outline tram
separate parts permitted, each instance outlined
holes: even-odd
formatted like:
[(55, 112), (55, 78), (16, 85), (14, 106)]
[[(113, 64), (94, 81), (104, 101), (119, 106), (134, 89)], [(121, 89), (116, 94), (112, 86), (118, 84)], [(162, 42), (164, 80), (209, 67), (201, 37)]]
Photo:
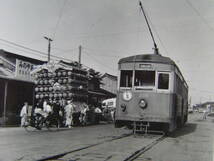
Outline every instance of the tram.
[(154, 47), (154, 54), (148, 54), (136, 55), (120, 59), (118, 63), (119, 67), (118, 85), (117, 96), (115, 120), (115, 127), (119, 127), (126, 126), (133, 129), (135, 133), (136, 130), (148, 132), (146, 130), (157, 130), (167, 132), (171, 132), (175, 130), (175, 129), (184, 125), (188, 118), (188, 86), (178, 67), (174, 61), (167, 57), (160, 55), (157, 46), (150, 26), (148, 22), (147, 17), (143, 8), (141, 1), (139, 1), (139, 4), (146, 21), (149, 31), (153, 41)]
[(147, 54), (143, 55), (136, 55), (120, 59), (118, 65), (119, 63), (119, 68), (117, 102), (115, 120), (115, 126), (118, 127), (126, 126), (132, 128), (139, 123), (146, 128), (155, 129), (171, 132), (177, 128), (183, 126), (187, 120), (188, 114), (188, 86), (178, 67), (173, 60), (167, 57), (162, 56), (159, 54)]

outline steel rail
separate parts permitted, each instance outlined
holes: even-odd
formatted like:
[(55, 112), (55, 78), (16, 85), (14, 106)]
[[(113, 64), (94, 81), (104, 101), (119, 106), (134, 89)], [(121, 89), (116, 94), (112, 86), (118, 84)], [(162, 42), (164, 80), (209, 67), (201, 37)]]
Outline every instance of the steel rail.
[(136, 159), (141, 155), (153, 147), (160, 142), (166, 138), (165, 134), (162, 135), (156, 139), (151, 143), (134, 152), (134, 153), (123, 160), (124, 161), (132, 161)]
[(87, 146), (82, 147), (66, 152), (50, 156), (37, 160), (38, 161), (47, 161), (59, 159), (64, 156), (68, 154), (69, 154), (80, 151), (86, 149), (93, 147), (109, 142), (121, 139), (127, 137), (131, 136), (132, 135), (133, 135), (132, 131), (131, 133), (125, 134), (123, 134), (114, 138), (106, 140), (93, 144), (91, 144)]

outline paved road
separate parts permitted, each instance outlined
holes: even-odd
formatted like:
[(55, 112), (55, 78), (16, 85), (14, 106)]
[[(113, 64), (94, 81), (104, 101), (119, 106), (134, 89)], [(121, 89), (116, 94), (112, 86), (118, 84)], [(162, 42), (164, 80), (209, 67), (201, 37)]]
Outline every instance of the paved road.
[(207, 120), (203, 120), (202, 117), (203, 113), (195, 113), (189, 115), (189, 119), (190, 119), (186, 125), (181, 129), (175, 132), (172, 136), (168, 137), (148, 151), (141, 155), (136, 161), (214, 161), (214, 117), (208, 117)]
[(96, 143), (113, 138), (122, 134), (126, 134), (131, 131), (124, 129), (115, 129), (112, 124), (104, 124), (106, 125), (101, 125), (82, 127), (76, 127), (72, 129), (62, 129), (56, 132), (52, 132), (45, 130), (39, 131), (27, 132), (21, 128), (0, 128), (0, 161), (5, 161), (24, 160), (22, 161), (36, 160), (52, 155), (65, 152), (85, 146)]
[[(76, 127), (72, 129), (62, 129), (56, 132), (52, 132), (45, 130), (39, 131), (27, 132), (21, 128), (0, 128), (0, 161), (8, 161), (21, 160), (23, 161), (36, 160), (61, 153), (66, 152), (93, 144), (109, 140), (118, 136), (130, 133), (130, 131), (126, 129), (115, 129), (112, 124), (103, 124), (101, 125), (82, 127)], [(190, 120), (188, 124), (183, 128), (177, 131), (171, 136), (164, 139), (142, 155), (136, 160), (141, 161), (213, 161), (214, 138), (214, 125), (213, 127), (214, 119), (210, 117), (206, 120), (202, 120), (202, 114), (195, 113), (197, 114), (191, 114), (189, 118)], [(158, 136), (129, 136), (124, 138), (103, 144), (81, 151), (82, 152), (71, 153), (62, 157), (63, 160), (76, 159), (87, 161), (88, 160), (109, 160), (113, 161), (122, 160), (137, 150), (153, 142)]]

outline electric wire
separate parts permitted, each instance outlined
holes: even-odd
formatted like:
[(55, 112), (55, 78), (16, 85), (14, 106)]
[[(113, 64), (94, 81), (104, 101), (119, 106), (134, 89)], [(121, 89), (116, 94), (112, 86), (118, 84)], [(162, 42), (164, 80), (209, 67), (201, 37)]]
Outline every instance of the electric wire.
[[(4, 42), (17, 47), (27, 50), (33, 52), (33, 54), (41, 56), (42, 54), (42, 56), (46, 56), (47, 58), (47, 54), (44, 52), (42, 52), (38, 50), (32, 49), (28, 47), (26, 47), (24, 46), (10, 41), (0, 38), (0, 41)], [(65, 58), (53, 55), (50, 56), (58, 59), (60, 59), (70, 61), (72, 60)]]
[(82, 52), (85, 53), (87, 55), (89, 55), (87, 56), (91, 58), (92, 56), (93, 60), (93, 61), (98, 62), (96, 63), (100, 64), (107, 69), (111, 69), (110, 70), (115, 72), (115, 69), (114, 69), (109, 66), (102, 64), (104, 63), (100, 61), (91, 54), (85, 51)]
[(63, 15), (63, 11), (67, 2), (67, 0), (64, 0), (64, 2), (59, 14), (59, 16), (54, 30), (53, 37), (53, 41), (55, 38), (57, 29), (58, 29), (60, 22), (61, 19)]
[[(122, 56), (113, 55), (105, 54), (107, 55), (98, 54), (101, 53), (99, 50), (99, 53), (97, 53), (98, 51), (92, 49), (86, 48), (83, 49), (87, 52), (92, 52), (94, 53), (92, 54), (100, 57), (104, 57), (115, 58), (119, 58)], [(89, 50), (90, 51), (88, 51), (88, 50)], [(103, 53), (104, 52), (102, 52), (102, 53)]]
[(189, 0), (185, 0), (186, 2), (190, 7), (191, 9), (192, 7), (192, 9), (196, 14), (202, 21), (206, 26), (207, 24), (207, 26), (210, 30), (214, 32), (214, 28), (212, 26), (211, 27), (207, 21), (200, 13), (193, 5)]
[(210, 93), (214, 94), (214, 91), (205, 90), (201, 90), (193, 87), (190, 87), (190, 89), (200, 92), (206, 93)]
[[(0, 42), (1, 41), (5, 43), (8, 43), (6, 44), (2, 44), (7, 46), (13, 48), (20, 51), (31, 54), (35, 54), (39, 56), (41, 56), (47, 58), (47, 54), (43, 52), (33, 49), (29, 48), (19, 44), (3, 39), (0, 38)], [(56, 60), (64, 60), (70, 62), (73, 60), (69, 59), (53, 55), (50, 55), (53, 57), (58, 59)], [(86, 65), (82, 64), (82, 66), (88, 69), (92, 69), (92, 68)], [(69, 49), (66, 51), (69, 51), (77, 49), (78, 48), (73, 48), (75, 49)], [(94, 58), (93, 55), (92, 57), (90, 53), (89, 56)], [(99, 62), (99, 63), (103, 65), (103, 63)], [(25, 50), (29, 50), (27, 52)], [(113, 70), (115, 69), (110, 69), (112, 70)], [(20, 49), (21, 47), (22, 49)], [(23, 48), (24, 50), (22, 50)], [(107, 68), (109, 69), (111, 68)]]
[(116, 57), (121, 58), (119, 57), (124, 57), (124, 55), (130, 55), (130, 53), (133, 55), (136, 55), (140, 53), (135, 51), (132, 52), (127, 53), (126, 51), (122, 52), (124, 51), (117, 51), (109, 49), (105, 50), (107, 49), (104, 50), (100, 49), (102, 50), (98, 49), (93, 49), (86, 47), (84, 47), (84, 49), (89, 50), (92, 52), (98, 52), (111, 53), (116, 54), (114, 53), (121, 54), (121, 56), (117, 55), (119, 56), (114, 55), (111, 55), (107, 54), (111, 57), (112, 56), (112, 57)]
[[(33, 52), (27, 51), (23, 49), (21, 49), (17, 47), (4, 43), (0, 42), (1, 44), (10, 48), (18, 50), (25, 53), (32, 54), (36, 54)], [(41, 54), (41, 56), (39, 53), (39, 56), (46, 58), (48, 57), (46, 56)], [(38, 54), (37, 53), (37, 55), (38, 55)]]

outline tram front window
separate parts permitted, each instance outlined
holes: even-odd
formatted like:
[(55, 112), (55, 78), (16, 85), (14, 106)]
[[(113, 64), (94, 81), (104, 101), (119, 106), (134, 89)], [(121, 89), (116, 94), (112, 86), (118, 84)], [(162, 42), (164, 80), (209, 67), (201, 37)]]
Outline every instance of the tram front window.
[(120, 83), (120, 87), (132, 87), (132, 81), (133, 71), (127, 70), (122, 70), (121, 72)]
[(158, 80), (158, 89), (161, 89), (165, 90), (169, 89), (169, 74), (163, 73), (159, 73)]
[(135, 80), (134, 85), (137, 86), (148, 86), (152, 87), (150, 86), (155, 86), (155, 71), (150, 71), (136, 70), (135, 73)]

